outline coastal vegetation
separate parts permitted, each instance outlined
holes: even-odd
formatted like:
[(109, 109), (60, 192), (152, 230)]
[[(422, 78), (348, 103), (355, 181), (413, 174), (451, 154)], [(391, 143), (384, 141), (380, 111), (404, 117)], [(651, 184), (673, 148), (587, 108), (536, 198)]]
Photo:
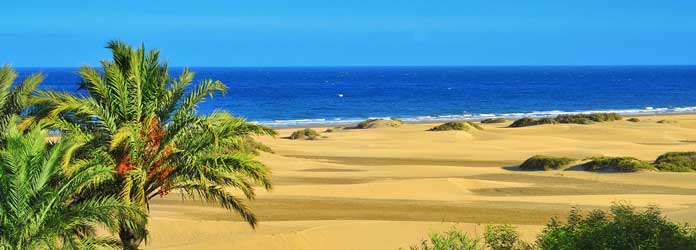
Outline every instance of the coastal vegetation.
[(507, 121), (507, 119), (503, 118), (488, 118), (480, 121), (482, 122), (480, 123), (484, 124), (499, 123), (503, 123)]
[[(11, 127), (10, 121), (13, 117), (21, 114), (27, 107), (30, 98), (38, 86), (44, 79), (44, 75), (40, 73), (36, 73), (26, 77), (22, 82), (15, 84), (14, 82), (18, 75), (16, 71), (12, 69), (9, 65), (5, 65), (0, 68), (0, 131), (6, 131), (10, 125)], [(4, 133), (0, 133), (0, 142), (4, 141)]]
[(447, 131), (454, 130), (469, 131), (470, 129), (483, 130), (483, 128), (477, 124), (474, 123), (469, 121), (451, 121), (434, 127), (428, 130), (431, 131)]
[(550, 124), (555, 124), (560, 123), (554, 119), (550, 118), (542, 118), (538, 119), (526, 117), (525, 117), (514, 121), (509, 127), (523, 127), (539, 125)]
[(567, 114), (559, 115), (553, 118), (539, 118), (539, 119), (527, 117), (521, 118), (513, 122), (509, 127), (522, 127), (538, 125), (551, 124), (557, 124), (561, 123), (568, 124), (592, 124), (596, 122), (604, 122), (620, 120), (623, 118), (619, 114), (615, 113), (591, 113), (589, 114)]
[(321, 135), (316, 131), (310, 128), (306, 128), (304, 129), (295, 131), (287, 138), (294, 140), (314, 140), (321, 139)]
[(640, 122), (640, 119), (635, 117), (631, 118), (630, 118), (625, 121), (634, 122)]
[(679, 172), (691, 172), (696, 171), (696, 152), (690, 151), (692, 152), (669, 152), (658, 156), (654, 163), (655, 167), (660, 171)]
[[(645, 170), (669, 172), (692, 172), (696, 171), (696, 152), (691, 151), (689, 152), (668, 152), (659, 156), (653, 163), (644, 161), (631, 157), (608, 157), (604, 156), (587, 158), (584, 163), (577, 166), (580, 169), (588, 171), (615, 172), (633, 172)], [(538, 171), (557, 170), (568, 166), (577, 160), (565, 157), (558, 157), (542, 155), (536, 155), (527, 159), (519, 166), (520, 170), (531, 171)]]
[(519, 167), (521, 170), (530, 171), (537, 171), (556, 170), (566, 166), (574, 162), (575, 159), (564, 157), (559, 157), (540, 155), (536, 155), (529, 158), (522, 163)]
[(674, 120), (666, 119), (661, 119), (663, 120), (659, 120), (655, 123), (664, 124), (673, 124), (678, 123)]
[(394, 128), (399, 127), (404, 123), (402, 120), (394, 118), (389, 118), (391, 119), (369, 119), (365, 121), (359, 123), (354, 127), (352, 128), (357, 129), (361, 129), (382, 128), (387, 128), (389, 127)]
[(585, 213), (574, 207), (563, 222), (556, 218), (552, 218), (545, 227), (537, 236), (533, 244), (521, 240), (514, 227), (507, 225), (487, 225), (484, 235), (485, 246), (481, 243), (482, 239), (477, 239), (455, 229), (439, 234), (431, 234), (429, 240), (422, 241), (420, 245), (411, 246), (411, 249), (418, 250), (426, 249), (431, 250), (440, 250), (461, 249), (522, 250), (589, 249), (696, 249), (696, 230), (688, 225), (674, 223), (665, 218), (657, 207), (651, 206), (644, 209), (638, 209), (633, 206), (624, 204), (613, 204), (608, 211), (597, 209)]
[[(236, 212), (253, 228), (258, 221), (243, 199), (255, 199), (255, 187), (271, 190), (270, 170), (262, 163), (254, 159), (253, 151), (259, 146), (253, 143), (252, 136), (261, 135), (276, 136), (276, 132), (270, 128), (252, 123), (223, 111), (215, 111), (206, 115), (199, 115), (196, 108), (206, 97), (224, 93), (228, 89), (223, 82), (207, 79), (193, 86), (194, 73), (186, 68), (176, 77), (170, 76), (167, 64), (160, 62), (158, 50), (145, 50), (144, 46), (136, 48), (119, 41), (111, 41), (106, 45), (113, 55), (112, 60), (101, 61), (101, 69), (84, 66), (78, 72), (82, 80), (79, 86), (87, 92), (83, 95), (51, 91), (38, 91), (32, 102), (34, 106), (22, 124), (25, 129), (38, 127), (56, 130), (71, 138), (75, 144), (71, 149), (76, 160), (100, 159), (102, 164), (113, 170), (114, 178), (92, 186), (82, 193), (86, 199), (103, 199), (107, 197), (117, 197), (123, 204), (136, 206), (146, 214), (149, 210), (150, 199), (177, 191), (185, 197), (217, 203), (221, 207)], [(133, 221), (126, 217), (119, 217), (119, 237), (124, 249), (137, 249), (147, 235), (146, 221)]]
[[(99, 157), (87, 159), (73, 159), (72, 152), (77, 143), (67, 138), (51, 144), (46, 143), (47, 131), (37, 128), (21, 132), (15, 125), (17, 118), (10, 118), (6, 128), (2, 132), (5, 142), (0, 151), (0, 249), (94, 249), (104, 247), (119, 247), (119, 242), (107, 237), (101, 237), (96, 233), (98, 228), (103, 228), (113, 233), (119, 230), (119, 221), (126, 219), (133, 224), (143, 224), (146, 220), (143, 212), (138, 207), (119, 201), (116, 194), (106, 194), (96, 197), (88, 194), (92, 187), (98, 186), (113, 179), (115, 170)], [(132, 224), (124, 224), (123, 227), (132, 227)]]
[(580, 165), (581, 168), (587, 171), (617, 172), (634, 172), (642, 170), (655, 170), (655, 167), (651, 163), (637, 159), (633, 157), (611, 157), (604, 156), (600, 157), (593, 157), (588, 159), (589, 161)]

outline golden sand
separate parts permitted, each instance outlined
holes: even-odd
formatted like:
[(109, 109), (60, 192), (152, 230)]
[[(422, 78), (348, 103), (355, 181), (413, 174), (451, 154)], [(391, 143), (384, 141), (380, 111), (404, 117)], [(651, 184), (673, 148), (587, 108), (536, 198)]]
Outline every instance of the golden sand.
[[(431, 132), (426, 130), (438, 124), (406, 124), (398, 128), (383, 128), (322, 133), (327, 139), (312, 141), (303, 141), (280, 139), (296, 129), (282, 129), (278, 138), (260, 138), (275, 150), (275, 154), (262, 154), (259, 159), (272, 168), (275, 186), (273, 192), (259, 192), (257, 200), (251, 203), (261, 222), (256, 230), (252, 230), (235, 215), (212, 205), (182, 201), (175, 195), (156, 200), (151, 204), (150, 237), (147, 249), (396, 249), (416, 243), (431, 233), (457, 227), (474, 235), (481, 235), (487, 222), (517, 224), (525, 239), (532, 239), (551, 216), (564, 216), (573, 205), (583, 208), (605, 208), (616, 202), (628, 202), (637, 206), (658, 205), (673, 220), (696, 223), (696, 173), (670, 173), (650, 172), (628, 173), (593, 173), (576, 171), (520, 172), (513, 167), (532, 155), (541, 154), (579, 158), (594, 156), (631, 156), (646, 160), (652, 160), (666, 151), (696, 151), (696, 115), (673, 115), (669, 116), (644, 116), (636, 123), (621, 121), (584, 125), (547, 125), (519, 128), (505, 128), (509, 123), (482, 125), (485, 130)], [(671, 124), (660, 124), (655, 122), (664, 119), (677, 120)]]

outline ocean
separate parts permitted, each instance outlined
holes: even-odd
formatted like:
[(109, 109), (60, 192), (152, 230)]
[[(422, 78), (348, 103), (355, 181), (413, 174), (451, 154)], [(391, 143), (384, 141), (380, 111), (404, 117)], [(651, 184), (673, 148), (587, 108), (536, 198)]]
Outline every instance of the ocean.
[[(198, 107), (203, 114), (220, 108), (253, 121), (277, 127), (343, 124), (352, 123), (369, 118), (393, 117), (411, 121), (438, 121), (495, 117), (515, 118), (524, 116), (543, 117), (566, 113), (607, 111), (627, 114), (696, 113), (696, 66), (507, 66), (495, 67), (481, 66), (477, 67), (227, 67), (223, 68), (205, 67), (193, 68), (198, 80), (208, 78), (222, 81), (231, 88), (225, 96), (217, 96)], [(17, 68), (22, 77), (33, 72), (42, 72), (48, 75), (41, 88), (77, 92), (80, 79), (76, 74), (77, 68)], [(182, 68), (172, 68), (171, 72), (176, 75)]]

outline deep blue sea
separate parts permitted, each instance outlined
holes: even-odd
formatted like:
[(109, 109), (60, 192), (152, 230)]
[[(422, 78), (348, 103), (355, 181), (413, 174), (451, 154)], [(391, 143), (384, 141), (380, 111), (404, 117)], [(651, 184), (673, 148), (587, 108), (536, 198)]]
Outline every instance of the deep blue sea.
[[(412, 121), (475, 119), (490, 117), (550, 116), (566, 112), (612, 111), (633, 114), (668, 113), (696, 113), (696, 66), (575, 66), (521, 67), (508, 66), (504, 67), (341, 67), (193, 68), (197, 79), (209, 78), (222, 81), (231, 88), (225, 96), (217, 96), (198, 107), (203, 114), (216, 109), (223, 109), (254, 121), (274, 126), (296, 126), (320, 124), (337, 124), (350, 123), (367, 118), (382, 117), (394, 117)], [(77, 91), (79, 80), (75, 68), (18, 68), (20, 74), (25, 75), (32, 72), (42, 72), (48, 75), (41, 88), (69, 91)], [(171, 73), (175, 74), (182, 69), (174, 68)]]

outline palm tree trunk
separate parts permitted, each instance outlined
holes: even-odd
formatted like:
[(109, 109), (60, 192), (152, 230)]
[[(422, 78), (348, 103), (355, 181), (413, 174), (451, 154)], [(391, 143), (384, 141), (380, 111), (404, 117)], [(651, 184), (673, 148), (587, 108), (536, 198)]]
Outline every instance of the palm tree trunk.
[(137, 233), (123, 227), (122, 226), (120, 230), (119, 228), (119, 237), (121, 241), (124, 250), (137, 250), (144, 239), (142, 234)]

